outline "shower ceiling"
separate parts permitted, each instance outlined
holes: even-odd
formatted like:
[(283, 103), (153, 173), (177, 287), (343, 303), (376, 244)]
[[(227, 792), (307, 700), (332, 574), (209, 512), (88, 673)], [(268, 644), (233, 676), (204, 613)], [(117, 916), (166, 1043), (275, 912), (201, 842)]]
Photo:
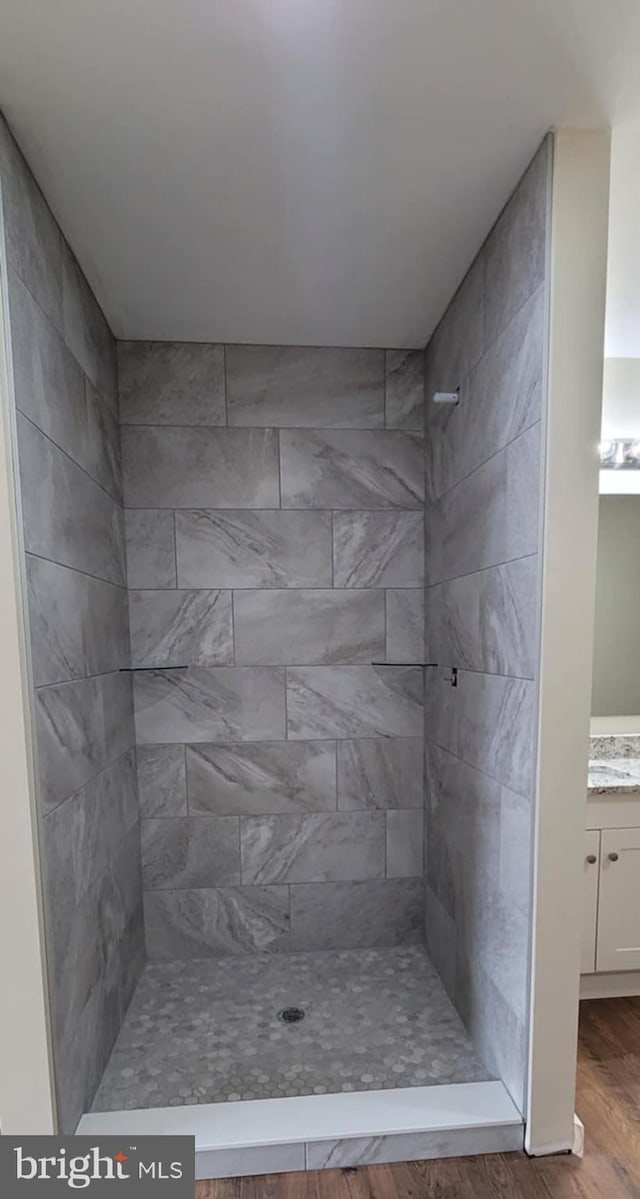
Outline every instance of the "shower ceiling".
[(545, 130), (554, 123), (592, 124), (632, 117), (640, 14), (635, 0), (491, 0), (322, 0), (112, 0), (107, 4), (75, 0), (3, 0), (0, 12), (0, 103), (118, 337), (315, 344), (421, 346)]

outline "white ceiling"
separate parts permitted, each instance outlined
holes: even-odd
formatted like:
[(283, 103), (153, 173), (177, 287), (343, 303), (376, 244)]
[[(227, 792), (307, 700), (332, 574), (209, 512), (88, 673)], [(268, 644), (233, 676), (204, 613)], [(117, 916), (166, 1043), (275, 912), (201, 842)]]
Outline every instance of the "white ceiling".
[(0, 104), (119, 337), (388, 346), (422, 345), (542, 135), (554, 123), (598, 124), (632, 118), (640, 84), (637, 0), (0, 0)]

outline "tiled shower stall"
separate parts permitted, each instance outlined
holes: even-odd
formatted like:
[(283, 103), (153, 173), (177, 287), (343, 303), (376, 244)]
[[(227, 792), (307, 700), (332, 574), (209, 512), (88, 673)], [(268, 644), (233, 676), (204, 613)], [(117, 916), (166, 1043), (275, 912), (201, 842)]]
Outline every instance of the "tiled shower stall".
[[(89, 1109), (175, 1106), (500, 1079), (523, 1111), (526, 1044), (538, 636), (540, 439), (544, 408), (550, 140), (545, 141), (474, 262), (426, 350), (348, 349), (115, 341), (94, 296), (6, 126), (0, 127), (0, 164), (36, 748), (52, 1029), (60, 1127), (69, 1133)], [(290, 1005), (305, 1010), (304, 1021), (289, 1026), (278, 1017)], [(457, 390), (459, 405), (433, 405), (433, 392)]]

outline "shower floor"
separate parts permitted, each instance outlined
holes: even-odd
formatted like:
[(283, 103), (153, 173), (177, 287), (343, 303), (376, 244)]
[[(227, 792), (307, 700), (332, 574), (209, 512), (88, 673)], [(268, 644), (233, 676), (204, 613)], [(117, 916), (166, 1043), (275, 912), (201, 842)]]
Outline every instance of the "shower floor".
[[(94, 1112), (454, 1083), (484, 1081), (490, 1079), (423, 948), (415, 947), (337, 951), (147, 964), (92, 1106)], [(300, 1023), (284, 1024), (277, 1013), (292, 1005), (306, 1012)]]

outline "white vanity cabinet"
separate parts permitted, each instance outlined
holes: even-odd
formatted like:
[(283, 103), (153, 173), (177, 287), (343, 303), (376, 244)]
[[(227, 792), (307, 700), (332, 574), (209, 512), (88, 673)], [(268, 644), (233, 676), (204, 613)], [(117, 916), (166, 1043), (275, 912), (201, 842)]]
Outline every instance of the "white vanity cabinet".
[(599, 991), (597, 979), (583, 980), (582, 994), (621, 994), (640, 993), (640, 792), (616, 797), (595, 795), (587, 804), (588, 827), (585, 837), (583, 873), (583, 915), (581, 953), (581, 974), (594, 976), (609, 975), (611, 988)]
[(580, 973), (593, 973), (596, 968), (596, 955), (598, 908), (598, 893), (600, 850), (600, 832), (596, 830), (588, 830), (585, 835), (585, 848), (583, 868), (583, 904)]
[(597, 940), (596, 971), (640, 970), (640, 827), (634, 828), (606, 829), (601, 832), (599, 893), (597, 907)]

